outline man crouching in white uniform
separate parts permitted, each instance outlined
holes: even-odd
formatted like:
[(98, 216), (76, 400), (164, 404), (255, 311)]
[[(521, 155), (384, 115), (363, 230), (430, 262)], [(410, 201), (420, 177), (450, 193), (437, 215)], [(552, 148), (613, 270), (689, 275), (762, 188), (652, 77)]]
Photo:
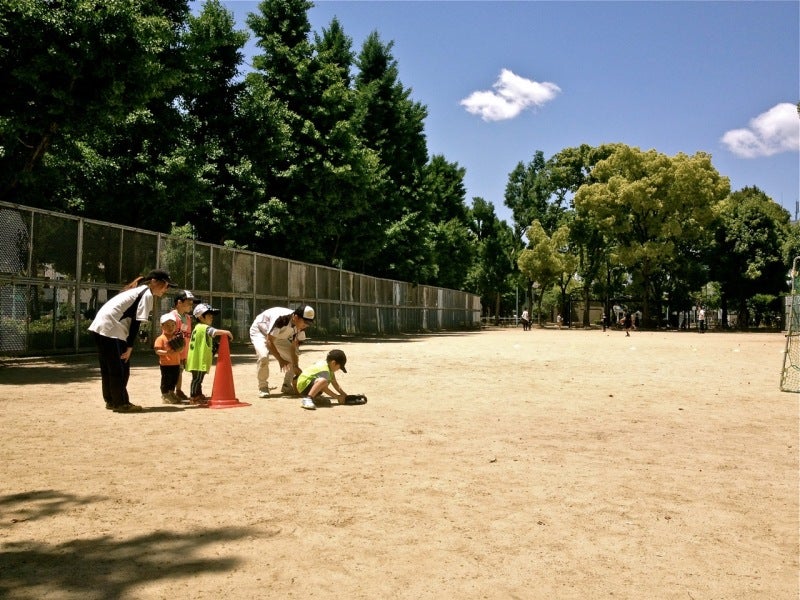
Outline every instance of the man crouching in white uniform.
[(260, 398), (266, 398), (270, 396), (268, 383), (269, 373), (269, 355), (274, 356), (278, 361), (281, 370), (285, 373), (280, 393), (293, 394), (292, 379), (301, 372), (299, 365), (298, 348), (302, 333), (315, 319), (315, 310), (308, 305), (295, 310), (279, 307), (270, 308), (259, 314), (252, 323), (249, 334), (257, 356), (257, 375)]

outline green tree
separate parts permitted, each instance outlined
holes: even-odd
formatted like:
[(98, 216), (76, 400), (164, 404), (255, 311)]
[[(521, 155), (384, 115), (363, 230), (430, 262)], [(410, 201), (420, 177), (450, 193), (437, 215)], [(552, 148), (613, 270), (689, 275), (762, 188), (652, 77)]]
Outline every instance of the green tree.
[[(581, 319), (584, 327), (590, 326), (590, 302), (592, 291), (609, 259), (609, 255), (612, 250), (610, 242), (601, 223), (596, 221), (593, 214), (585, 210), (576, 210), (571, 206), (574, 196), (582, 185), (591, 182), (591, 173), (598, 161), (607, 158), (615, 149), (616, 145), (603, 145), (596, 148), (584, 144), (578, 147), (563, 149), (547, 161), (547, 170), (550, 189), (555, 198), (554, 203), (562, 212), (558, 223), (568, 225), (570, 238), (568, 249), (576, 258), (576, 274), (581, 286), (584, 310)], [(567, 292), (566, 283), (572, 283), (572, 279), (565, 279), (561, 287), (562, 303)], [(611, 279), (607, 277), (604, 287), (601, 283), (600, 288), (607, 287)], [(603, 297), (608, 298), (608, 292)]]
[(559, 211), (550, 205), (551, 189), (545, 158), (542, 151), (536, 151), (531, 161), (526, 165), (520, 161), (509, 176), (504, 195), (504, 203), (512, 212), (513, 225), (516, 237), (521, 240), (523, 235), (534, 221), (538, 220), (547, 232), (551, 232), (555, 229), (559, 216)]
[(559, 230), (558, 235), (550, 236), (538, 220), (534, 220), (526, 232), (528, 247), (521, 251), (517, 262), (517, 266), (526, 278), (536, 283), (541, 291), (538, 296), (537, 305), (538, 323), (541, 327), (541, 309), (544, 292), (556, 285), (564, 271), (561, 251), (567, 240), (567, 230), (563, 229)]
[(483, 306), (493, 313), (497, 321), (502, 313), (501, 299), (508, 290), (509, 282), (514, 270), (513, 260), (515, 256), (512, 228), (503, 221), (497, 218), (493, 205), (478, 197), (474, 197), (471, 212), (471, 228), (477, 242), (477, 257), (469, 273), (467, 285), (470, 291), (481, 296)]
[(428, 240), (431, 245), (433, 266), (436, 272), (428, 283), (453, 289), (462, 289), (464, 285), (470, 268), (475, 258), (475, 237), (469, 226), (469, 210), (465, 203), (466, 193), (463, 182), (465, 170), (456, 163), (449, 163), (442, 155), (435, 155), (424, 169), (424, 193), (428, 195), (428, 202), (430, 206), (430, 220)]
[(364, 268), (371, 274), (415, 282), (427, 280), (435, 274), (431, 247), (426, 240), (431, 209), (430, 198), (423, 190), (425, 179), (424, 168), (428, 161), (427, 148), (424, 132), (424, 120), (427, 115), (426, 107), (410, 99), (411, 90), (405, 88), (400, 81), (397, 64), (391, 52), (392, 43), (384, 44), (374, 31), (365, 41), (355, 63), (359, 70), (355, 80), (357, 95), (356, 117), (359, 136), (366, 146), (377, 153), (384, 168), (385, 177), (370, 204), (369, 218), (365, 223), (365, 233), (379, 238), (381, 250)]
[[(241, 245), (251, 245), (256, 235), (253, 229), (253, 185), (261, 182), (253, 175), (252, 164), (240, 143), (239, 135), (246, 127), (237, 111), (245, 86), (239, 75), (243, 60), (243, 48), (248, 38), (247, 32), (236, 30), (233, 15), (217, 0), (207, 0), (198, 16), (188, 16), (188, 27), (182, 39), (186, 57), (186, 82), (180, 97), (186, 125), (186, 172), (195, 187), (175, 204), (185, 210), (180, 221), (191, 220), (201, 239), (219, 243), (235, 238)], [(262, 144), (270, 142), (262, 139)]]
[(70, 210), (71, 206), (55, 205), (50, 190), (53, 184), (67, 185), (58, 173), (59, 160), (47, 165), (43, 161), (57, 143), (62, 143), (58, 154), (77, 156), (92, 149), (80, 145), (80, 139), (98, 128), (123, 121), (174, 84), (176, 71), (166, 66), (175, 50), (175, 40), (188, 9), (186, 0), (98, 2), (75, 0), (53, 3), (36, 0), (9, 0), (0, 4), (0, 84), (5, 91), (0, 100), (0, 197), (35, 206)]
[(728, 195), (729, 181), (720, 176), (711, 163), (710, 156), (702, 152), (690, 157), (681, 153), (671, 158), (652, 150), (646, 152), (620, 144), (608, 158), (598, 162), (592, 171), (592, 183), (581, 186), (574, 199), (575, 208), (591, 216), (598, 226), (605, 228), (616, 249), (620, 263), (626, 267), (631, 275), (634, 288), (642, 305), (643, 325), (652, 327), (651, 308), (654, 299), (660, 301), (657, 283), (672, 268), (678, 251), (694, 244), (703, 245), (710, 234), (709, 227), (714, 218), (713, 207)]
[(790, 214), (757, 187), (746, 187), (741, 190), (734, 192), (718, 206), (719, 224), (716, 233), (716, 246), (712, 272), (714, 279), (720, 282), (722, 296), (723, 326), (727, 325), (728, 311), (732, 303), (738, 312), (737, 322), (740, 329), (746, 329), (749, 324), (748, 300), (757, 294), (778, 294), (786, 289), (786, 274), (790, 266), (783, 260)]
[(377, 252), (374, 244), (356, 244), (352, 235), (347, 234), (369, 211), (369, 204), (382, 183), (382, 167), (375, 152), (364, 145), (358, 134), (359, 123), (355, 118), (355, 92), (349, 88), (351, 60), (350, 42), (336, 19), (312, 44), (309, 40), (310, 27), (306, 13), (312, 4), (302, 0), (266, 0), (259, 5), (260, 14), (249, 14), (248, 21), (263, 52), (252, 61), (262, 81), (251, 81), (254, 90), (270, 90), (271, 99), (281, 107), (283, 122), (290, 132), (284, 143), (289, 146), (283, 157), (272, 165), (270, 196), (259, 209), (257, 223), (271, 230), (269, 238), (264, 238), (266, 249), (280, 248), (282, 255), (317, 263), (350, 268), (355, 268)]

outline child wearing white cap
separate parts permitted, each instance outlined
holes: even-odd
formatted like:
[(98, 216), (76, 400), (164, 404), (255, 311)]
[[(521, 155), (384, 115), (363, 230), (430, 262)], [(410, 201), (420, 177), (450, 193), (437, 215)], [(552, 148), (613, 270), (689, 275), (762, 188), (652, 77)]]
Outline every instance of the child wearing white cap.
[(225, 335), (232, 341), (234, 336), (229, 330), (218, 329), (211, 326), (214, 314), (218, 314), (222, 311), (204, 303), (200, 303), (195, 306), (193, 313), (194, 317), (197, 322), (192, 331), (185, 368), (192, 374), (190, 403), (195, 405), (206, 406), (209, 399), (203, 395), (202, 390), (203, 379), (210, 370), (213, 358), (212, 345), (213, 338)]
[(179, 404), (180, 402), (174, 391), (180, 373), (181, 349), (177, 349), (169, 342), (175, 336), (176, 324), (172, 313), (166, 313), (160, 317), (161, 333), (154, 342), (154, 349), (159, 361), (161, 376), (160, 387), (162, 402), (166, 404)]

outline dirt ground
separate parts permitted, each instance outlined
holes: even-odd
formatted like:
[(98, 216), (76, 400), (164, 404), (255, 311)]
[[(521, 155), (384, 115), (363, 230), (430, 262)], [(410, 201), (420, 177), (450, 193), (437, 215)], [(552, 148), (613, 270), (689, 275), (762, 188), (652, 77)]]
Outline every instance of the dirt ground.
[[(159, 372), (154, 356), (137, 349), (130, 386), (132, 400), (145, 406), (141, 414), (116, 414), (104, 409), (94, 356), (5, 363), (0, 369), (0, 599), (144, 599), (295, 598), (402, 599), (477, 598), (783, 599), (798, 599), (799, 395), (779, 391), (785, 336), (776, 334), (618, 332), (512, 328), (324, 344), (312, 340), (302, 348), (301, 365), (307, 365), (339, 346), (348, 354), (348, 374), (339, 377), (344, 390), (368, 394), (367, 406), (332, 406), (305, 412), (295, 397), (257, 398), (254, 359), (246, 347), (234, 347), (232, 372), (237, 397), (252, 406), (220, 410), (162, 406), (158, 390)], [(213, 370), (204, 390), (211, 394)]]

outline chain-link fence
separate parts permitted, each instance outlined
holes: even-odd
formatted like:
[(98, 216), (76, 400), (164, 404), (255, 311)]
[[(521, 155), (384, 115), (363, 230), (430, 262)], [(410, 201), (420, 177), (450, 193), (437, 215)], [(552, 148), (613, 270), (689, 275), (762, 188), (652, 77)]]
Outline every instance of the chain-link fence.
[[(476, 328), (480, 327), (480, 297), (469, 293), (376, 278), (347, 271), (294, 261), (51, 212), (8, 203), (0, 202), (0, 356), (89, 351), (95, 347), (87, 329), (98, 308), (132, 280), (156, 267), (169, 271), (174, 281), (222, 311), (216, 325), (232, 331), (237, 341), (249, 341), (248, 331), (254, 316), (272, 306), (296, 307), (306, 303), (315, 307), (317, 318), (310, 334), (312, 338), (325, 339), (345, 335), (366, 335)], [(150, 329), (155, 333), (158, 316), (172, 309), (173, 296), (157, 299)]]

